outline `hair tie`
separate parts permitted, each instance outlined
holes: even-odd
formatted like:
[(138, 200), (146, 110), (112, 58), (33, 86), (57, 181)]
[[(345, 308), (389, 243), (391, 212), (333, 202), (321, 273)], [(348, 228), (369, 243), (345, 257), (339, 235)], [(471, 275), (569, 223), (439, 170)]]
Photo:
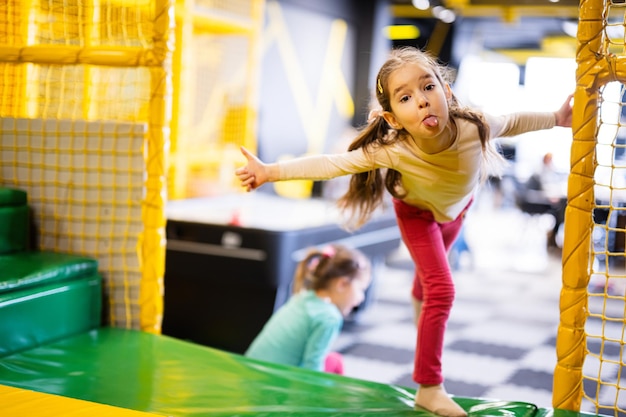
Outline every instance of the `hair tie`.
[(378, 117), (382, 117), (383, 111), (380, 109), (374, 109), (369, 112), (367, 122), (370, 123), (374, 122)]
[(330, 246), (326, 246), (322, 251), (322, 256), (329, 258), (330, 258), (334, 257), (336, 252), (335, 251), (334, 247)]

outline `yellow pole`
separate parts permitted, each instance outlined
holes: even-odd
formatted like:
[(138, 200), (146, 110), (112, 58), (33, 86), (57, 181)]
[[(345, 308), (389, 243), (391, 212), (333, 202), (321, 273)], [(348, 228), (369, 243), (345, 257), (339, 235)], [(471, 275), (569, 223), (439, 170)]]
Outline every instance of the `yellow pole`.
[(252, 5), (251, 18), (253, 23), (253, 27), (248, 36), (248, 41), (250, 45), (248, 62), (249, 70), (246, 106), (245, 133), (243, 144), (246, 148), (250, 149), (256, 152), (257, 146), (256, 130), (257, 126), (258, 88), (259, 82), (260, 64), (262, 52), (261, 41), (262, 24), (264, 20), (265, 0), (253, 0)]
[(426, 46), (427, 50), (435, 56), (439, 56), (440, 54), (451, 27), (451, 25), (438, 20), (430, 37)]
[(599, 89), (597, 83), (598, 75), (604, 63), (600, 55), (603, 24), (603, 0), (582, 0), (580, 6), (580, 14), (578, 34), (576, 89), (574, 94), (573, 139), (571, 154), (571, 171), (568, 184), (568, 203), (565, 214), (565, 238), (563, 248), (563, 265), (562, 288), (560, 302), (560, 322), (557, 334), (557, 363), (554, 374), (553, 395), (553, 408), (580, 411), (583, 394), (583, 365), (586, 354), (586, 343), (585, 324), (588, 312), (587, 307), (588, 299), (587, 288), (590, 277), (590, 252), (592, 224), (592, 210), (595, 203), (594, 190), (594, 176), (596, 165), (596, 156), (597, 120)]
[[(88, 48), (95, 44), (99, 44), (100, 39), (99, 32), (94, 22), (99, 20), (99, 0), (85, 0), (84, 7), (79, 9), (84, 11), (83, 19), (77, 23), (83, 25), (86, 35), (84, 39), (85, 44), (84, 46)], [(92, 71), (89, 65), (84, 65), (83, 88), (82, 117), (86, 120), (94, 120), (98, 112), (94, 108), (94, 103), (92, 99), (93, 94), (92, 81)]]
[(173, 87), (176, 93), (173, 97), (171, 129), (171, 145), (170, 156), (176, 163), (169, 167), (168, 191), (171, 199), (178, 199), (186, 196), (186, 188), (188, 167), (184, 141), (189, 133), (192, 122), (193, 111), (188, 107), (193, 103), (193, 99), (190, 95), (193, 91), (189, 84), (195, 74), (191, 73), (189, 63), (194, 62), (194, 58), (191, 53), (193, 49), (192, 45), (194, 28), (192, 11), (194, 6), (193, 0), (177, 0), (175, 12), (176, 23), (175, 44), (172, 69)]
[(173, 20), (174, 7), (171, 0), (155, 0), (154, 57), (161, 65), (150, 68), (151, 80), (151, 91), (147, 151), (147, 169), (146, 190), (142, 212), (144, 229), (139, 241), (139, 254), (142, 277), (140, 287), (139, 303), (140, 307), (140, 330), (160, 334), (162, 325), (165, 257), (165, 204), (167, 200), (167, 186), (166, 181), (169, 134), (169, 126), (171, 119), (172, 88), (171, 81), (171, 67)]
[[(0, 115), (4, 115), (18, 117), (24, 117), (27, 113), (27, 104), (26, 99), (29, 83), (26, 83), (27, 65), (7, 65), (5, 62), (2, 66), (3, 85), (7, 90), (0, 101)], [(28, 44), (30, 36), (29, 31), (30, 27), (29, 22), (33, 12), (32, 1), (28, 0), (21, 1), (17, 0), (9, 0), (6, 5), (7, 13), (0, 15), (0, 24), (8, 30), (7, 43), (17, 47), (22, 47)]]

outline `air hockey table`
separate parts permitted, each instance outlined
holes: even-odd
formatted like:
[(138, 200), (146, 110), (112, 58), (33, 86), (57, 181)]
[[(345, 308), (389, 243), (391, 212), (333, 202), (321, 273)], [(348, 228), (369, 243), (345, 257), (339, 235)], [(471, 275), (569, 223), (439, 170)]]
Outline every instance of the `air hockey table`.
[(384, 263), (386, 256), (400, 246), (400, 235), (392, 208), (383, 210), (357, 231), (349, 232), (340, 227), (340, 215), (333, 201), (322, 199), (289, 199), (258, 192), (172, 201), (167, 203), (166, 252), (163, 334), (235, 353), (243, 353), (275, 310), (285, 303), (290, 296), (292, 279), (297, 264), (312, 247), (320, 247), (332, 243), (343, 244), (360, 249), (371, 259), (373, 267), (373, 284), (368, 290), (364, 303), (355, 310), (348, 319), (356, 319), (372, 302), (375, 292), (378, 266)]

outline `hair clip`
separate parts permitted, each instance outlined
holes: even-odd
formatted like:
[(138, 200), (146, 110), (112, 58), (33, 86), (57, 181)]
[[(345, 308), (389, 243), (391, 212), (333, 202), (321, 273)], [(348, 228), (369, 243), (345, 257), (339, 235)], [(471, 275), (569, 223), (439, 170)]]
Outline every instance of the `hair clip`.
[(383, 89), (380, 78), (378, 78), (377, 83), (378, 90), (380, 94), (383, 94)]

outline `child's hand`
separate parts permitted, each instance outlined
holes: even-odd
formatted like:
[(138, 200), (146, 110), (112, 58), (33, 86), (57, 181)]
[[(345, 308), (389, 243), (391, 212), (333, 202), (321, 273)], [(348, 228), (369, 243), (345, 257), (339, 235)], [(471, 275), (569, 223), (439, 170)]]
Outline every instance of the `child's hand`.
[(571, 127), (572, 123), (572, 107), (571, 102), (574, 95), (569, 95), (559, 110), (555, 112), (556, 126), (567, 127)]
[(251, 191), (259, 187), (264, 183), (269, 181), (269, 166), (265, 164), (258, 158), (243, 147), (241, 147), (241, 151), (247, 160), (247, 165), (236, 170), (235, 173), (241, 182), (241, 185), (246, 188), (246, 191)]

